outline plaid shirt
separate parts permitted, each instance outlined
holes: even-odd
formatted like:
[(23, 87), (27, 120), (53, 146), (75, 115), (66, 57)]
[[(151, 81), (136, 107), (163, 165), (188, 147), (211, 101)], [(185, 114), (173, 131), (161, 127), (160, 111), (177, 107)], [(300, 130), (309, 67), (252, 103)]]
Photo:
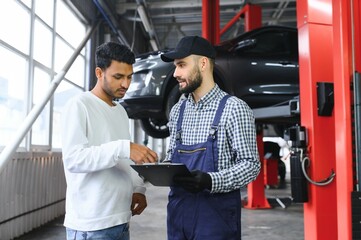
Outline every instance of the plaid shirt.
[[(255, 121), (252, 111), (245, 102), (236, 97), (232, 96), (227, 102), (223, 111), (218, 128), (218, 172), (210, 172), (212, 180), (212, 193), (227, 192), (238, 189), (248, 184), (256, 178), (260, 170), (260, 164), (256, 140)], [(182, 124), (182, 144), (186, 145), (190, 145), (206, 141), (209, 134), (209, 130), (212, 123), (221, 100), (226, 94), (216, 85), (212, 90), (203, 97), (196, 103), (193, 99), (192, 94), (189, 94), (184, 112)], [(175, 137), (180, 107), (182, 99), (172, 109), (168, 125), (170, 130), (170, 139), (169, 148), (167, 152), (166, 161), (170, 161), (173, 152), (175, 147)]]

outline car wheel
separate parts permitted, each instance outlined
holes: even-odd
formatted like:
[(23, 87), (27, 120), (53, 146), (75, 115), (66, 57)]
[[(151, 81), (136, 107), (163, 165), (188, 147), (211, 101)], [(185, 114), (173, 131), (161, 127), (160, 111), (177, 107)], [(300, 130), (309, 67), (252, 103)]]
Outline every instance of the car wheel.
[(164, 119), (146, 118), (142, 118), (141, 121), (141, 126), (144, 132), (148, 135), (154, 138), (158, 138), (162, 139), (167, 137), (170, 135), (169, 132), (168, 125), (167, 127), (168, 120)]
[(167, 98), (167, 101), (165, 107), (165, 118), (158, 119), (152, 118), (145, 118), (141, 119), (141, 124), (142, 128), (146, 134), (154, 138), (166, 138), (170, 135), (169, 130), (167, 124), (169, 120), (169, 115), (172, 108), (179, 100), (183, 95), (180, 93), (178, 85), (175, 85), (170, 92)]

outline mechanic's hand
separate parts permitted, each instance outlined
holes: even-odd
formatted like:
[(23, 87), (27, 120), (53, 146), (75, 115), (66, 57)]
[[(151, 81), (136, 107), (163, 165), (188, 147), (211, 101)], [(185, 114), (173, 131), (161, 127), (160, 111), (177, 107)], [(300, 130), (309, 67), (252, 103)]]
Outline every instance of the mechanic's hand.
[(192, 192), (190, 193), (195, 193), (203, 191), (205, 189), (211, 190), (212, 185), (212, 181), (211, 176), (207, 173), (198, 170), (195, 170), (191, 171), (191, 176), (175, 176), (174, 178), (174, 182), (178, 185), (185, 189), (187, 191)]
[(130, 158), (135, 164), (152, 163), (158, 161), (158, 157), (156, 152), (153, 151), (147, 147), (146, 146), (130, 142)]
[(136, 215), (140, 215), (147, 206), (146, 196), (140, 193), (133, 193), (131, 206), (132, 216)]

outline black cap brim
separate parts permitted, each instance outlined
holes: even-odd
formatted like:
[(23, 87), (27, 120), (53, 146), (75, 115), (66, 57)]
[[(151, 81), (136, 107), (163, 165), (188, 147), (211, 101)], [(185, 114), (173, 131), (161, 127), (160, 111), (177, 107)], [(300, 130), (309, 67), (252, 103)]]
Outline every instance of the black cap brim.
[(180, 50), (180, 49), (176, 50), (173, 50), (163, 54), (161, 54), (161, 59), (165, 62), (171, 62), (175, 60), (173, 59), (181, 59), (186, 57), (190, 55), (190, 54)]

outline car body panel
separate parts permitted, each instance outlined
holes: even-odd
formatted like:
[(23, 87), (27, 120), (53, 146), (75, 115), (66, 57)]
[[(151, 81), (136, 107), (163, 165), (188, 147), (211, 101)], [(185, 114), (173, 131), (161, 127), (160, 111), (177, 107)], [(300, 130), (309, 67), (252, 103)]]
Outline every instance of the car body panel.
[(251, 46), (247, 46), (243, 48), (235, 49), (238, 45), (235, 43), (244, 41), (245, 36), (243, 35), (236, 41), (232, 44), (228, 44), (216, 46), (217, 53), (216, 63), (216, 67), (222, 69), (228, 70), (223, 72), (224, 81), (231, 83), (229, 92), (247, 102), (251, 108), (270, 106), (289, 99), (298, 94), (298, 60), (297, 33), (296, 29), (281, 27), (268, 27), (248, 34), (246, 39), (250, 38), (254, 40), (255, 44)]
[[(214, 70), (214, 78), (218, 85), (229, 94), (234, 95), (245, 101), (252, 108), (258, 108), (282, 104), (299, 95), (298, 37), (296, 28), (281, 26), (266, 26), (242, 34), (237, 37), (214, 46), (217, 53)], [(162, 120), (158, 122), (166, 122), (169, 105), (173, 105), (174, 97), (170, 95), (179, 84), (173, 77), (175, 64), (163, 62), (159, 56), (166, 51), (147, 53), (138, 56), (134, 68), (133, 79), (129, 89), (124, 98), (119, 101), (125, 108), (130, 118), (139, 119), (152, 118)]]

